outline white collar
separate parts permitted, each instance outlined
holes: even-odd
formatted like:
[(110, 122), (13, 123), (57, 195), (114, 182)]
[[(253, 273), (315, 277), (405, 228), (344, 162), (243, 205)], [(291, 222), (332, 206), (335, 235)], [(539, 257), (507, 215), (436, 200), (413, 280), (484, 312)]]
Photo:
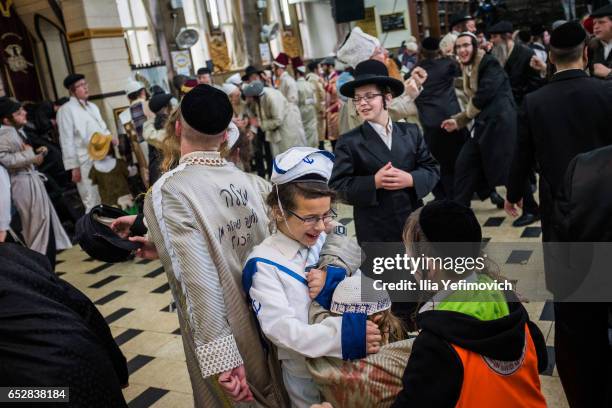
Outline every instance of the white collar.
[(97, 160), (93, 161), (93, 165), (95, 169), (102, 173), (108, 173), (114, 169), (116, 165), (117, 159), (111, 156), (107, 156), (101, 160)]
[(287, 259), (293, 259), (297, 254), (303, 250), (308, 250), (308, 248), (303, 245), (299, 242), (290, 237), (289, 237), (279, 230), (277, 230), (270, 238), (272, 246), (279, 250)]

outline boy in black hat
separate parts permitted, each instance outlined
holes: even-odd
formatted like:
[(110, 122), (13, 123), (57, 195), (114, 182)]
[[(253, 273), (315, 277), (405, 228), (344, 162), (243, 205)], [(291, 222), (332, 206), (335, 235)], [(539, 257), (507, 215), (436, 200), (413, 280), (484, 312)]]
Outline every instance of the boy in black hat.
[(440, 40), (433, 37), (427, 37), (422, 42), (420, 62), (416, 65), (424, 69), (428, 75), (420, 95), (414, 100), (418, 110), (420, 123), (423, 127), (424, 136), (431, 153), (440, 165), (440, 181), (433, 190), (436, 199), (452, 199), (454, 194), (454, 170), (457, 157), (468, 135), (467, 129), (456, 130), (449, 135), (440, 127), (443, 120), (461, 111), (454, 87), (455, 79), (461, 75), (461, 69), (454, 58), (442, 56), (439, 47)]
[(364, 121), (362, 125), (343, 135), (336, 146), (336, 157), (330, 183), (349, 204), (353, 205), (358, 242), (400, 242), (403, 224), (410, 213), (422, 205), (422, 199), (431, 192), (439, 179), (439, 167), (430, 154), (424, 139), (416, 125), (391, 121), (387, 108), (392, 98), (402, 94), (405, 90), (402, 82), (388, 76), (387, 68), (381, 61), (367, 60), (358, 64), (354, 73), (355, 80), (345, 83), (340, 89), (340, 93), (354, 101), (357, 112)]
[[(537, 163), (540, 170), (540, 203), (542, 218), (543, 242), (554, 242), (558, 240), (552, 217), (555, 204), (560, 192), (569, 163), (578, 154), (611, 144), (610, 119), (612, 115), (612, 82), (599, 80), (588, 76), (584, 71), (588, 61), (586, 43), (587, 35), (581, 25), (575, 22), (567, 22), (552, 31), (550, 45), (550, 58), (557, 70), (549, 83), (533, 93), (526, 95), (523, 106), (519, 113), (519, 123), (518, 142), (512, 163), (507, 188), (506, 212), (514, 216), (518, 215), (515, 204), (520, 202), (524, 184), (531, 169)], [(606, 304), (596, 303), (566, 303), (562, 301), (573, 289), (567, 285), (568, 278), (548, 266), (545, 258), (546, 285), (555, 298), (555, 352), (558, 371), (570, 406), (582, 407), (611, 406), (603, 402), (604, 394), (609, 387), (609, 378), (599, 372), (610, 372), (610, 351), (607, 335), (608, 317)], [(590, 201), (581, 204), (596, 211), (599, 203)], [(569, 236), (569, 241), (578, 238)]]

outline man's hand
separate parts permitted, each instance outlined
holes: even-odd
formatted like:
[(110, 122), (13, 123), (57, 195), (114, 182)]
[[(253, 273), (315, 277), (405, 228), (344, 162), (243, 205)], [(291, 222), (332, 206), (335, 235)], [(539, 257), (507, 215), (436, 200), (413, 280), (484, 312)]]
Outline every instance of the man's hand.
[(383, 175), (382, 180), (382, 188), (389, 190), (397, 190), (414, 186), (414, 182), (413, 178), (411, 174), (405, 171), (393, 167), (390, 171)]
[(326, 402), (324, 402), (320, 404), (314, 404), (309, 408), (333, 408), (333, 407), (330, 403)]
[(81, 180), (81, 173), (80, 168), (75, 168), (71, 170), (72, 174), (72, 182), (77, 183), (79, 183)]
[(0, 243), (1, 243), (5, 242), (7, 234), (7, 231), (0, 231)]
[(408, 95), (412, 100), (416, 99), (419, 95), (420, 93), (419, 86), (416, 80), (412, 78), (410, 78), (404, 82), (405, 88)]
[(132, 236), (134, 237), (129, 237), (129, 241), (139, 243), (143, 245), (134, 252), (135, 256), (143, 259), (152, 260), (158, 259), (159, 257), (157, 250), (154, 244), (150, 241), (148, 241), (145, 237), (139, 236)]
[(246, 374), (244, 364), (231, 370), (224, 372), (219, 375), (218, 381), (224, 391), (236, 402), (240, 402), (253, 401), (254, 399), (246, 380)]
[(124, 216), (116, 218), (112, 223), (110, 227), (112, 231), (116, 233), (120, 238), (126, 239), (129, 237), (130, 229), (134, 223), (137, 218), (137, 215), (127, 215), (129, 216)]
[(454, 119), (447, 119), (442, 122), (441, 127), (442, 128), (449, 133), (454, 131), (458, 129), (458, 125), (456, 120)]
[(411, 78), (414, 79), (419, 87), (422, 86), (427, 79), (428, 75), (426, 71), (421, 67), (416, 67), (412, 70), (411, 74)]
[(547, 64), (535, 55), (531, 57), (530, 62), (529, 64), (531, 68), (537, 71), (546, 71), (547, 67)]
[(324, 287), (326, 279), (327, 273), (325, 270), (316, 269), (312, 268), (307, 274), (307, 279), (309, 291), (309, 295), (311, 299), (315, 299)]
[(384, 176), (391, 172), (393, 168), (393, 167), (390, 161), (386, 165), (379, 169), (375, 175), (375, 183), (376, 189), (378, 189), (383, 188), (382, 184), (382, 180)]
[(521, 199), (516, 205), (512, 203), (510, 203), (506, 198), (504, 205), (504, 209), (507, 214), (513, 217), (517, 217), (519, 214), (517, 207), (522, 209), (523, 207), (523, 200)]
[(612, 69), (608, 68), (604, 65), (600, 63), (596, 63), (593, 67), (594, 69), (594, 75), (601, 78), (606, 78), (612, 71)]
[(366, 323), (366, 350), (367, 354), (373, 354), (377, 353), (380, 349), (381, 342), (382, 338), (380, 331), (377, 325), (369, 319)]
[(46, 146), (40, 146), (34, 151), (38, 154), (42, 154), (43, 156), (47, 154), (48, 152), (48, 150)]
[(42, 154), (38, 154), (34, 157), (33, 162), (34, 165), (39, 166), (43, 163), (44, 159), (44, 155)]

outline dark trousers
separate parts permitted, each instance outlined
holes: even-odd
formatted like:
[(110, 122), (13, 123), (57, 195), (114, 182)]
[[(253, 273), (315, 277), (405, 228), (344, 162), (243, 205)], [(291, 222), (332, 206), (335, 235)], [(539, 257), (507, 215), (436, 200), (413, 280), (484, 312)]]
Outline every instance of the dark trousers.
[[(490, 186), (487, 182), (482, 162), (482, 156), (478, 143), (475, 139), (471, 138), (466, 141), (457, 158), (455, 169), (454, 200), (468, 207), (475, 191), (481, 200), (487, 199), (494, 190), (495, 186)], [(533, 195), (529, 181), (526, 179), (523, 196), (523, 212), (535, 214), (539, 214), (539, 209)]]
[(54, 272), (55, 268), (56, 260), (56, 245), (53, 227), (50, 222), (49, 229), (48, 243), (45, 255), (49, 260), (51, 267), (51, 268)]
[(438, 127), (424, 127), (423, 132), (425, 140), (432, 155), (438, 162), (440, 166), (440, 179), (432, 191), (436, 200), (447, 199), (453, 199), (454, 195), (455, 169), (457, 158), (464, 144), (468, 137), (468, 133), (466, 129), (462, 129), (449, 133), (437, 126)]
[(555, 302), (554, 306), (555, 314), (555, 354), (557, 367), (563, 388), (571, 408), (612, 407), (612, 352), (608, 338), (608, 321), (612, 304), (608, 303), (571, 303)]
[(272, 156), (270, 144), (269, 142), (265, 141), (265, 132), (259, 129), (253, 141), (254, 145), (253, 153), (254, 161), (254, 167), (260, 177), (265, 178), (271, 176), (272, 168)]

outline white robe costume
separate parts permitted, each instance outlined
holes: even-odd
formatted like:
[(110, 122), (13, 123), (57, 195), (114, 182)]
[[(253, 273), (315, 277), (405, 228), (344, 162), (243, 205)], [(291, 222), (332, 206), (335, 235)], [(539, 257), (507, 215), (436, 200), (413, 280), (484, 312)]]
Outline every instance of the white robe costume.
[(77, 183), (77, 189), (87, 213), (101, 201), (97, 187), (92, 184), (88, 176), (93, 163), (88, 154), (87, 149), (91, 136), (97, 132), (107, 135), (111, 133), (104, 121), (97, 106), (93, 103), (80, 101), (72, 95), (69, 101), (62, 106), (57, 113), (57, 120), (64, 167), (69, 171), (78, 167), (81, 172), (81, 181)]

